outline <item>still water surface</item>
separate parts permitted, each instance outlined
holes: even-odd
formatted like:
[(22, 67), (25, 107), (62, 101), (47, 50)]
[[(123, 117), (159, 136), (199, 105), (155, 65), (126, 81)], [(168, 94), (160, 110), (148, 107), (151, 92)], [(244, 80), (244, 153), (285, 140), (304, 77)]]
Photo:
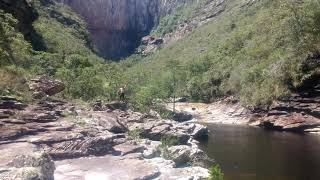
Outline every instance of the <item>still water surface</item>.
[(210, 158), (214, 158), (221, 167), (225, 174), (225, 180), (320, 180), (320, 135), (305, 135), (287, 132), (269, 131), (254, 127), (222, 125), (217, 125), (209, 124), (208, 127), (210, 130), (208, 141), (203, 141), (200, 146), (206, 152)]

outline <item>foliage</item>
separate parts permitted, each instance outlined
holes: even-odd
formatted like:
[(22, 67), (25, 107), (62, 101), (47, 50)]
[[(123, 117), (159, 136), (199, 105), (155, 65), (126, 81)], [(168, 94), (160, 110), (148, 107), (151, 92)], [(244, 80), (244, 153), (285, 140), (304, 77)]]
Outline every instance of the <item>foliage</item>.
[(159, 36), (163, 36), (168, 33), (173, 32), (178, 26), (178, 25), (189, 21), (198, 13), (199, 9), (204, 8), (209, 0), (192, 0), (192, 1), (178, 5), (178, 7), (176, 7), (172, 13), (169, 13), (165, 16), (161, 18), (159, 23), (153, 31), (153, 33), (159, 35)]
[(209, 175), (209, 180), (223, 180), (224, 178), (224, 174), (221, 169), (219, 165), (214, 165), (216, 166), (212, 166), (209, 171), (210, 177)]
[(161, 143), (160, 148), (165, 149), (166, 149), (172, 146), (179, 145), (179, 141), (178, 137), (171, 135), (167, 135), (161, 138)]
[(136, 129), (129, 131), (128, 134), (129, 139), (135, 140), (138, 141), (142, 138), (143, 132), (144, 131), (140, 128), (136, 128)]
[[(23, 93), (21, 87), (26, 86), (25, 82), (27, 78), (45, 74), (62, 80), (67, 84), (67, 88), (63, 95), (64, 97), (69, 99), (80, 98), (84, 100), (91, 100), (105, 96), (107, 93), (105, 86), (112, 79), (107, 79), (100, 69), (104, 68), (102, 59), (98, 57), (94, 54), (85, 23), (73, 12), (68, 8), (53, 2), (43, 3), (43, 0), (37, 0), (30, 3), (38, 17), (32, 24), (34, 31), (24, 29), (24, 31), (30, 31), (30, 33), (37, 33), (41, 39), (46, 51), (36, 51), (31, 47), (39, 45), (34, 43), (33, 46), (28, 42), (24, 38), (18, 27), (18, 20), (13, 17), (13, 15), (0, 10), (0, 56), (1, 88), (0, 93), (14, 94), (27, 95), (27, 88), (23, 88)], [(18, 80), (19, 79), (24, 79), (24, 81)]]
[[(130, 97), (138, 97), (142, 99), (140, 104), (149, 106), (152, 99), (173, 97), (172, 81), (172, 68), (168, 68), (173, 60), (179, 64), (179, 68), (174, 69), (177, 83), (176, 92), (177, 96), (189, 96), (192, 100), (208, 102), (227, 96), (233, 96), (247, 106), (269, 105), (274, 99), (284, 96), (293, 91), (302, 84), (304, 79), (309, 77), (320, 69), (319, 56), (320, 48), (319, 44), (320, 32), (319, 24), (320, 14), (320, 9), (316, 1), (258, 1), (250, 5), (244, 5), (238, 1), (232, 0), (227, 1), (226, 10), (219, 15), (216, 19), (192, 32), (185, 38), (139, 61), (127, 70), (127, 75), (136, 72), (149, 75), (142, 80), (133, 84), (131, 88), (139, 87), (140, 91), (130, 91)], [(188, 11), (188, 8), (181, 8), (180, 11)], [(162, 26), (161, 22), (158, 28)]]
[(30, 44), (25, 41), (23, 36), (16, 28), (18, 21), (10, 14), (6, 13), (2, 10), (0, 10), (0, 63), (0, 67), (2, 67), (6, 65), (15, 65), (28, 66), (28, 60), (30, 56), (31, 46)]
[[(164, 48), (155, 54), (145, 57), (134, 55), (118, 63), (107, 62), (96, 56), (84, 21), (68, 8), (53, 2), (45, 3), (41, 0), (34, 0), (31, 4), (39, 17), (32, 24), (34, 29), (42, 39), (46, 51), (35, 51), (32, 44), (24, 39), (22, 34), (17, 27), (18, 21), (13, 15), (0, 11), (0, 94), (26, 94), (25, 79), (38, 75), (46, 74), (55, 78), (61, 79), (68, 85), (62, 96), (69, 99), (82, 99), (88, 101), (98, 99), (112, 100), (117, 98), (117, 88), (126, 85), (126, 94), (132, 107), (138, 111), (148, 112), (152, 109), (162, 108), (156, 103), (160, 99), (164, 100), (174, 96), (189, 96), (195, 101), (209, 102), (225, 96), (234, 96), (243, 103), (249, 106), (267, 105), (275, 99), (291, 92), (301, 85), (303, 81), (319, 70), (320, 38), (320, 8), (317, 0), (305, 1), (257, 1), (250, 5), (243, 5), (241, 1), (231, 0), (226, 1), (226, 10), (209, 23), (195, 30), (185, 38)], [(207, 0), (196, 1), (179, 6), (174, 12), (162, 18), (159, 25), (154, 29), (154, 33), (162, 35), (172, 31), (182, 22), (187, 22), (204, 8)]]

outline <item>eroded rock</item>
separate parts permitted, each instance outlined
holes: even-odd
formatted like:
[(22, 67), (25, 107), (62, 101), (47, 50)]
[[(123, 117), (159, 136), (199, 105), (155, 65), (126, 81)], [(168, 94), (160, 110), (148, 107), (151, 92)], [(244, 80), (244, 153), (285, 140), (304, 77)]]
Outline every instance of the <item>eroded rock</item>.
[(33, 79), (31, 79), (31, 83), (29, 84), (30, 90), (38, 94), (42, 92), (50, 96), (54, 95), (64, 90), (65, 88), (65, 86), (61, 81), (52, 79), (47, 76), (41, 76)]
[[(53, 180), (54, 178), (54, 173), (55, 167), (54, 163), (51, 158), (47, 153), (41, 152), (32, 153), (32, 154), (16, 156), (11, 162), (7, 164), (8, 167), (9, 179), (22, 180)], [(2, 175), (3, 174), (0, 174), (0, 180)]]

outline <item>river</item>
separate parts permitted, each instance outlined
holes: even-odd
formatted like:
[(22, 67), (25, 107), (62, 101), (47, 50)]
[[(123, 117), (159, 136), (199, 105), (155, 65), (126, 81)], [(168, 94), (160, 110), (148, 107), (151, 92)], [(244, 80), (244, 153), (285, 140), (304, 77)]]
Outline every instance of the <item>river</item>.
[(308, 134), (299, 134), (287, 132), (270, 131), (259, 128), (243, 126), (220, 125), (210, 124), (208, 126), (210, 131), (208, 140), (201, 142), (200, 146), (207, 154), (210, 158), (214, 158), (216, 162), (220, 165), (225, 175), (225, 180), (320, 180), (320, 136)]

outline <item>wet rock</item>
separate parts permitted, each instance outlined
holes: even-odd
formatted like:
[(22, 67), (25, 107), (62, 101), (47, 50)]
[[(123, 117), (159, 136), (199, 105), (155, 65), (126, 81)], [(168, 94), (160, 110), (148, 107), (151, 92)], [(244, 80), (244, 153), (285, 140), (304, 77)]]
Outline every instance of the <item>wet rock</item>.
[(194, 127), (192, 131), (191, 136), (195, 139), (200, 139), (208, 137), (208, 130), (206, 126), (198, 124), (194, 124)]
[(42, 76), (31, 80), (31, 82), (29, 85), (31, 91), (38, 92), (43, 92), (48, 95), (51, 96), (56, 94), (64, 90), (65, 89), (65, 85), (60, 81), (51, 79), (47, 76)]

